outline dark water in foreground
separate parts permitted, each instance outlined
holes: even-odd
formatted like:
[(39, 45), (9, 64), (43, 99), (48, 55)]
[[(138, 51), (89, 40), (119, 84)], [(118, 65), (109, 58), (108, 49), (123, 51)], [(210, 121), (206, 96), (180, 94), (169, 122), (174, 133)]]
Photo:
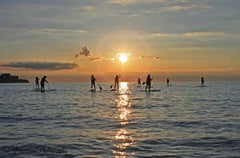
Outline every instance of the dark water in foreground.
[[(198, 87), (198, 83), (177, 83), (170, 87), (166, 87), (161, 83), (154, 83), (155, 89), (162, 89), (158, 92), (146, 93), (142, 91), (143, 88), (134, 87), (133, 84), (122, 83), (119, 92), (105, 90), (97, 92), (89, 92), (89, 84), (60, 84), (50, 85), (57, 90), (41, 93), (33, 90), (33, 85), (27, 84), (0, 84), (0, 157), (35, 157), (108, 157), (177, 157), (181, 158), (194, 157), (240, 157), (240, 84), (236, 82), (234, 83), (208, 83), (208, 86), (203, 88)], [(106, 84), (101, 86), (107, 90), (110, 84)]]

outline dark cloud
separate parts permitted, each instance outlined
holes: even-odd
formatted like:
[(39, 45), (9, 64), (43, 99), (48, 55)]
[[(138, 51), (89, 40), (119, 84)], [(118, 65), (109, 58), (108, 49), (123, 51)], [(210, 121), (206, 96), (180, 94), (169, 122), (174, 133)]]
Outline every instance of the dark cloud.
[(89, 59), (93, 62), (95, 62), (101, 60), (101, 58), (99, 57), (94, 57)]
[(161, 58), (157, 56), (156, 56), (139, 56), (138, 58), (139, 60), (148, 59), (154, 59), (157, 60)]
[(68, 69), (72, 69), (78, 66), (76, 65), (78, 64), (72, 63), (68, 63), (52, 62), (12, 62), (10, 63), (0, 65), (2, 66), (16, 68), (23, 68), (37, 70), (59, 70)]
[(91, 55), (91, 51), (89, 50), (87, 46), (83, 47), (82, 46), (82, 50), (80, 50), (79, 54), (76, 54), (75, 57), (76, 58), (81, 55), (82, 56), (90, 56)]

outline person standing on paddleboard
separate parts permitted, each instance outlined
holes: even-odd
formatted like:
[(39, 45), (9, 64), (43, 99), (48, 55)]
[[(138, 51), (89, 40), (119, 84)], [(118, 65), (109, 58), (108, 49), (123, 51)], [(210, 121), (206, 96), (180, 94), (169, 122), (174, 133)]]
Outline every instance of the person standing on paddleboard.
[(166, 86), (169, 87), (170, 85), (170, 81), (168, 77), (166, 81)]
[(36, 89), (39, 89), (39, 79), (37, 75), (35, 79)]
[(201, 87), (204, 87), (205, 85), (204, 77), (201, 77)]
[(151, 86), (151, 80), (152, 82), (153, 78), (152, 79), (149, 73), (146, 79), (146, 84), (145, 91), (149, 90), (148, 91), (150, 92)]
[(41, 86), (41, 92), (44, 92), (45, 90), (45, 85), (44, 85), (46, 81), (48, 84), (48, 81), (46, 80), (47, 76), (43, 76), (40, 82)]
[(137, 82), (139, 87), (140, 85), (141, 87), (141, 79), (138, 77)]
[(95, 85), (96, 79), (94, 75), (92, 75), (90, 76), (91, 82), (91, 90), (96, 90), (96, 86)]
[(119, 89), (119, 81), (120, 75), (116, 75), (114, 81), (114, 89), (117, 89), (115, 88)]

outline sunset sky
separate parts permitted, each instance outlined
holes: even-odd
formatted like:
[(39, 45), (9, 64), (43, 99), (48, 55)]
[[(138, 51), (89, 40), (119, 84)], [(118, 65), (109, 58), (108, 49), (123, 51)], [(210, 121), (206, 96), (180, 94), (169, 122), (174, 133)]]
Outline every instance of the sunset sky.
[[(136, 80), (137, 76), (145, 77), (148, 72), (155, 76), (156, 81), (163, 81), (166, 77), (170, 77), (174, 80), (192, 80), (199, 79), (200, 76), (205, 76), (212, 80), (240, 80), (240, 4), (240, 0), (4, 0), (0, 0), (0, 73), (4, 73), (9, 72), (32, 81), (36, 75), (41, 76), (45, 74), (53, 81), (58, 82), (71, 82), (84, 81), (88, 80), (90, 75), (94, 74), (103, 81), (112, 81), (114, 74), (121, 73), (126, 80)], [(124, 63), (119, 62), (119, 53), (124, 53), (128, 56), (128, 60)]]

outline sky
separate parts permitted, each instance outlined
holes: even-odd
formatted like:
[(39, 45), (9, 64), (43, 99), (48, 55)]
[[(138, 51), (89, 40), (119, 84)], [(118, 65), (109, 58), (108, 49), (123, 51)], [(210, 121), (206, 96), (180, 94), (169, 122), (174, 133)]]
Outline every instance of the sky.
[[(240, 11), (240, 0), (234, 0), (20, 0), (0, 0), (0, 73), (8, 72), (33, 81), (36, 76), (47, 75), (50, 80), (56, 82), (75, 82), (88, 81), (90, 75), (94, 74), (100, 81), (112, 81), (115, 74), (122, 73), (122, 79), (128, 81), (135, 81), (138, 76), (145, 78), (148, 73), (152, 74), (156, 81), (164, 81), (167, 77), (175, 81), (198, 81), (202, 75), (208, 80), (240, 80)], [(121, 63), (118, 58), (119, 53), (124, 53), (129, 57), (125, 63)]]

